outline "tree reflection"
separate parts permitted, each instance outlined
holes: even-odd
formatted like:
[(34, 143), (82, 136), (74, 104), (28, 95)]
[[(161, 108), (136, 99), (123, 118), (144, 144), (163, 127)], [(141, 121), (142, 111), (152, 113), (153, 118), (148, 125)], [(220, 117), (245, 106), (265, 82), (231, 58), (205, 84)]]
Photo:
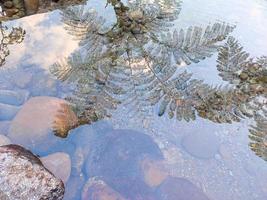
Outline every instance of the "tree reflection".
[(5, 62), (6, 58), (10, 53), (8, 46), (11, 45), (18, 43), (20, 43), (24, 40), (25, 32), (21, 27), (17, 28), (11, 27), (13, 28), (9, 29), (0, 22), (0, 68)]
[[(235, 27), (224, 23), (216, 23), (203, 29), (197, 26), (172, 31), (173, 23), (179, 16), (181, 1), (171, 0), (166, 1), (158, 0), (151, 2), (143, 0), (132, 0), (125, 4), (118, 0), (109, 0), (106, 2), (113, 7), (117, 19), (115, 24), (109, 28), (105, 26), (105, 20), (94, 12), (85, 10), (84, 7), (69, 8), (61, 13), (68, 32), (80, 40), (80, 49), (67, 59), (52, 66), (51, 71), (59, 80), (77, 83), (75, 94), (67, 99), (73, 104), (80, 120), (80, 124), (93, 122), (111, 115), (113, 110), (121, 103), (132, 104), (134, 109), (146, 116), (146, 111), (152, 106), (159, 105), (158, 116), (166, 114), (170, 117), (188, 121), (196, 119), (196, 115), (217, 123), (232, 123), (246, 117), (253, 117), (261, 111), (262, 104), (257, 101), (259, 97), (266, 98), (266, 56), (253, 61), (233, 37), (229, 37), (224, 46), (221, 41), (225, 40)], [(179, 74), (177, 68), (199, 62), (219, 51), (217, 67), (223, 80), (227, 81), (232, 85), (225, 87), (212, 87), (201, 80), (193, 79), (191, 74), (184, 72)]]

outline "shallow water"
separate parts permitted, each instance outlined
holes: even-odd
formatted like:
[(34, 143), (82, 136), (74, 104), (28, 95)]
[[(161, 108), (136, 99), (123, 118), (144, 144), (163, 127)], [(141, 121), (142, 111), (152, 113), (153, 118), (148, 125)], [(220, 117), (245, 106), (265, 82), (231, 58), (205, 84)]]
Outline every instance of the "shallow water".
[[(149, 186), (150, 182), (145, 179), (145, 170), (140, 166), (147, 156), (153, 160), (159, 161), (164, 167), (164, 172), (169, 176), (183, 178), (190, 181), (211, 200), (267, 200), (267, 163), (263, 158), (267, 159), (266, 130), (266, 114), (261, 147), (264, 153), (262, 157), (256, 156), (249, 145), (251, 141), (249, 137), (251, 125), (255, 125), (255, 117), (245, 118), (240, 121), (229, 124), (223, 123), (216, 123), (211, 120), (197, 116), (195, 120), (187, 122), (183, 120), (169, 119), (168, 115), (158, 116), (159, 103), (142, 113), (135, 111), (137, 104), (132, 103), (128, 104), (122, 103), (113, 111), (111, 116), (90, 125), (84, 125), (71, 130), (67, 138), (59, 138), (50, 133), (49, 137), (34, 143), (34, 139), (24, 140), (14, 139), (16, 143), (22, 144), (40, 156), (44, 156), (61, 151), (69, 153), (72, 163), (72, 173), (66, 185), (66, 199), (80, 199), (81, 192), (86, 190), (86, 182), (96, 177), (100, 179), (127, 199), (154, 199), (153, 195), (159, 191), (164, 194), (172, 191), (157, 189), (158, 185)], [(0, 133), (10, 137), (10, 128), (16, 117), (14, 109), (19, 111), (28, 98), (38, 96), (48, 96), (63, 98), (70, 96), (74, 89), (74, 85), (56, 79), (49, 70), (54, 63), (64, 59), (80, 49), (78, 42), (65, 30), (60, 10), (56, 10), (48, 13), (34, 15), (3, 23), (9, 27), (22, 27), (26, 32), (25, 39), (19, 44), (9, 46), (10, 53), (0, 71), (0, 89), (27, 93), (26, 98), (18, 102), (12, 98), (0, 97), (0, 109), (4, 109), (1, 104), (15, 106), (12, 111), (0, 111)], [(245, 51), (249, 53), (251, 58), (258, 58), (267, 54), (267, 0), (217, 0), (213, 1), (203, 0), (184, 0), (181, 4), (181, 11), (178, 18), (171, 29), (186, 29), (191, 26), (205, 27), (216, 22), (223, 22), (236, 27), (230, 35), (236, 38)], [(213, 86), (228, 85), (230, 83), (221, 79), (217, 67), (218, 52), (214, 52), (212, 56), (188, 66), (180, 65), (176, 73), (180, 74), (185, 71), (192, 73), (192, 77)], [(85, 10), (95, 10), (98, 14), (106, 19), (106, 26), (110, 28), (116, 19), (112, 6), (105, 7), (107, 1), (88, 0)], [(261, 85), (265, 90), (258, 96), (263, 106), (257, 113), (261, 115), (266, 108), (266, 82), (262, 81)], [(127, 129), (132, 131), (123, 131), (116, 134), (116, 129)], [(195, 192), (189, 186), (187, 192)], [(224, 44), (227, 39), (219, 43)], [(21, 130), (25, 135), (27, 131)], [(164, 199), (162, 196), (157, 198)], [(266, 71), (266, 62), (264, 66)]]

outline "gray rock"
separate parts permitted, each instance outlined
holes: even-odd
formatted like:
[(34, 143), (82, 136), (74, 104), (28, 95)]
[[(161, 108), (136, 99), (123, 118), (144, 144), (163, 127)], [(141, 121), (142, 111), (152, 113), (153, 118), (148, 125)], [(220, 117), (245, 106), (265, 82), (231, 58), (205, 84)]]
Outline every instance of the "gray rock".
[(0, 121), (9, 120), (13, 119), (19, 110), (21, 108), (17, 106), (14, 106), (6, 104), (0, 103)]
[(28, 98), (29, 96), (29, 92), (27, 91), (18, 91), (4, 90), (0, 90), (0, 103), (2, 103), (12, 105), (18, 106), (23, 104)]
[(187, 152), (193, 156), (198, 158), (205, 159), (213, 158), (218, 151), (219, 151), (220, 143), (219, 139), (215, 134), (210, 132), (206, 132), (196, 133), (192, 132), (192, 133), (186, 135), (182, 140), (182, 145)]
[(42, 199), (49, 200), (59, 200), (63, 199), (64, 193), (64, 185), (62, 181), (58, 179), (50, 172), (44, 167), (39, 158), (34, 155), (22, 147), (15, 145), (0, 146), (0, 194), (6, 198), (14, 200), (38, 200)]

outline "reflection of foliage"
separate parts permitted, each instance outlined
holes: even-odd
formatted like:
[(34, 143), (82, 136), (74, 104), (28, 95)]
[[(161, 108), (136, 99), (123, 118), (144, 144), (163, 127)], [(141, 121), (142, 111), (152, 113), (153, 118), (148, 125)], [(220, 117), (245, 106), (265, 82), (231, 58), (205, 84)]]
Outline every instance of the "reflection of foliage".
[(250, 136), (249, 136), (252, 141), (250, 144), (251, 149), (259, 156), (263, 158), (263, 159), (267, 161), (267, 110), (264, 111), (264, 116), (260, 116), (260, 115), (255, 117), (256, 125), (257, 126), (252, 127), (252, 129), (250, 131)]
[(0, 68), (4, 63), (6, 58), (10, 53), (8, 46), (13, 44), (20, 43), (23, 41), (25, 35), (25, 31), (21, 28), (13, 28), (10, 30), (5, 26), (2, 25), (0, 21)]
[[(105, 25), (105, 20), (93, 12), (85, 11), (83, 7), (70, 8), (63, 12), (63, 21), (66, 26), (66, 30), (80, 40), (81, 49), (66, 60), (53, 65), (51, 72), (62, 81), (73, 82), (77, 84), (77, 89), (72, 97), (67, 98), (74, 105), (80, 119), (81, 123), (89, 123), (111, 115), (110, 111), (114, 110), (120, 102), (131, 104), (139, 111), (146, 111), (146, 108), (159, 104), (159, 117), (167, 113), (170, 118), (175, 117), (179, 120), (194, 120), (197, 114), (201, 117), (219, 123), (230, 123), (240, 120), (245, 117), (252, 117), (260, 110), (260, 106), (254, 103), (258, 96), (266, 97), (266, 56), (255, 60), (249, 58), (249, 54), (245, 52), (234, 38), (229, 37), (225, 45), (221, 46), (219, 42), (224, 40), (232, 32), (233, 27), (224, 23), (216, 23), (203, 29), (199, 27), (190, 27), (186, 30), (170, 30), (180, 11), (180, 3), (175, 0), (164, 1), (156, 0), (152, 3), (148, 3), (141, 0), (130, 1), (126, 7), (120, 0), (107, 0), (115, 9), (117, 21), (109, 30)], [(212, 87), (200, 80), (193, 79), (191, 74), (184, 72), (178, 75), (176, 67), (197, 63), (202, 60), (213, 55), (219, 49), (218, 63), (217, 67), (223, 79), (233, 85), (226, 87)]]
[(267, 57), (262, 57), (255, 60), (249, 58), (249, 54), (244, 51), (243, 49), (234, 38), (230, 37), (227, 42), (220, 50), (218, 60), (218, 65), (217, 67), (220, 72), (220, 76), (225, 80), (235, 85), (240, 94), (235, 100), (239, 105), (240, 103), (239, 99), (242, 98), (246, 99), (246, 103), (242, 105), (247, 105), (253, 106), (250, 110), (254, 112), (254, 118), (256, 122), (256, 126), (253, 126), (251, 130), (249, 136), (252, 141), (250, 144), (251, 149), (259, 156), (266, 160), (267, 160), (267, 111), (263, 109), (266, 103), (267, 91)]
[[(174, 75), (178, 66), (194, 63), (211, 56), (219, 47), (218, 42), (223, 40), (234, 28), (226, 24), (216, 23), (203, 30), (199, 27), (191, 27), (187, 29), (173, 32), (169, 31), (173, 21), (177, 18), (180, 10), (179, 2), (174, 0), (163, 3), (159, 0), (154, 3), (144, 3), (140, 1), (131, 1), (127, 7), (119, 1), (109, 1), (114, 7), (117, 18), (117, 22), (110, 30), (106, 30), (103, 19), (93, 12), (87, 12), (81, 8), (70, 8), (63, 12), (63, 19), (67, 30), (81, 40), (82, 51), (75, 54), (65, 62), (56, 64), (51, 69), (52, 73), (62, 80), (74, 81), (78, 83), (78, 89), (70, 100), (79, 108), (81, 117), (85, 117), (90, 121), (109, 116), (109, 109), (115, 109), (119, 103), (126, 100), (131, 103), (136, 101), (140, 108), (161, 102), (162, 106), (159, 113), (162, 116), (168, 107), (171, 117), (176, 110), (178, 120), (194, 118), (193, 104), (199, 101), (208, 93), (215, 92), (218, 88), (213, 89), (199, 81), (190, 79), (191, 75), (185, 73), (178, 76)], [(202, 89), (202, 94), (193, 92)], [(195, 88), (191, 83), (195, 82)], [(194, 101), (188, 100), (192, 97)]]

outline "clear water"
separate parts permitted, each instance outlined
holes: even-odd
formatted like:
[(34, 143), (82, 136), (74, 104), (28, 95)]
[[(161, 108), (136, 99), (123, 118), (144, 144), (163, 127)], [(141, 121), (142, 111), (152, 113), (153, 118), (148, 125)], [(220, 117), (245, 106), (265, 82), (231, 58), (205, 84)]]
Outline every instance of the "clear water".
[[(95, 124), (82, 126), (72, 130), (67, 138), (63, 139), (53, 136), (39, 144), (33, 145), (32, 151), (42, 156), (60, 151), (67, 152), (72, 158), (72, 174), (66, 186), (67, 200), (70, 193), (77, 193), (75, 199), (79, 199), (83, 186), (91, 176), (87, 172), (87, 160), (94, 148), (107, 155), (114, 156), (111, 151), (117, 151), (115, 143), (113, 149), (106, 146), (104, 141), (109, 140), (100, 134), (110, 132), (111, 129), (130, 129), (149, 135), (156, 143), (164, 157), (161, 161), (164, 165), (169, 176), (185, 178), (195, 185), (212, 200), (267, 200), (267, 163), (250, 149), (249, 129), (251, 124), (255, 124), (252, 119), (247, 119), (230, 124), (220, 124), (198, 117), (193, 121), (188, 122), (170, 119), (166, 116), (158, 117), (157, 112), (158, 104), (144, 119), (138, 114), (132, 114), (128, 112), (127, 106), (121, 105), (112, 113), (112, 117), (99, 121)], [(0, 89), (16, 91), (21, 90), (28, 91), (31, 96), (52, 96), (65, 99), (71, 92), (73, 86), (55, 79), (48, 69), (56, 62), (68, 56), (79, 48), (78, 41), (74, 40), (72, 36), (67, 33), (61, 20), (60, 11), (56, 10), (48, 13), (34, 15), (4, 23), (7, 27), (20, 26), (27, 32), (23, 43), (9, 46), (10, 53), (5, 63), (0, 69)], [(181, 6), (181, 13), (175, 23), (176, 29), (198, 26), (205, 27), (216, 22), (225, 22), (236, 26), (232, 34), (252, 57), (259, 57), (267, 54), (267, 1), (263, 0), (184, 0)], [(194, 78), (203, 80), (210, 85), (226, 85), (227, 83), (218, 76), (217, 63), (216, 61), (218, 54), (214, 52), (213, 56), (195, 64), (180, 68), (179, 72), (187, 71), (193, 73)], [(85, 9), (93, 9), (107, 20), (107, 27), (116, 20), (112, 6), (105, 7), (107, 1), (89, 0)], [(124, 173), (141, 173), (136, 168), (132, 167), (133, 163), (126, 163), (124, 167), (119, 164), (113, 163), (107, 158), (111, 170), (107, 176), (115, 174), (119, 177), (124, 177)], [(28, 73), (33, 74), (30, 84), (22, 88), (18, 82), (25, 79)], [(118, 140), (118, 145), (122, 145), (121, 149), (134, 149), (139, 147), (125, 139), (128, 145), (123, 146), (123, 138), (121, 144)], [(59, 144), (47, 149), (43, 148), (53, 139)], [(117, 190), (129, 188), (117, 186), (125, 183), (117, 181), (117, 185), (111, 186)], [(153, 154), (153, 148), (146, 144), (148, 154)], [(0, 125), (12, 120), (12, 118), (3, 119)], [(124, 191), (126, 195), (132, 192)]]

